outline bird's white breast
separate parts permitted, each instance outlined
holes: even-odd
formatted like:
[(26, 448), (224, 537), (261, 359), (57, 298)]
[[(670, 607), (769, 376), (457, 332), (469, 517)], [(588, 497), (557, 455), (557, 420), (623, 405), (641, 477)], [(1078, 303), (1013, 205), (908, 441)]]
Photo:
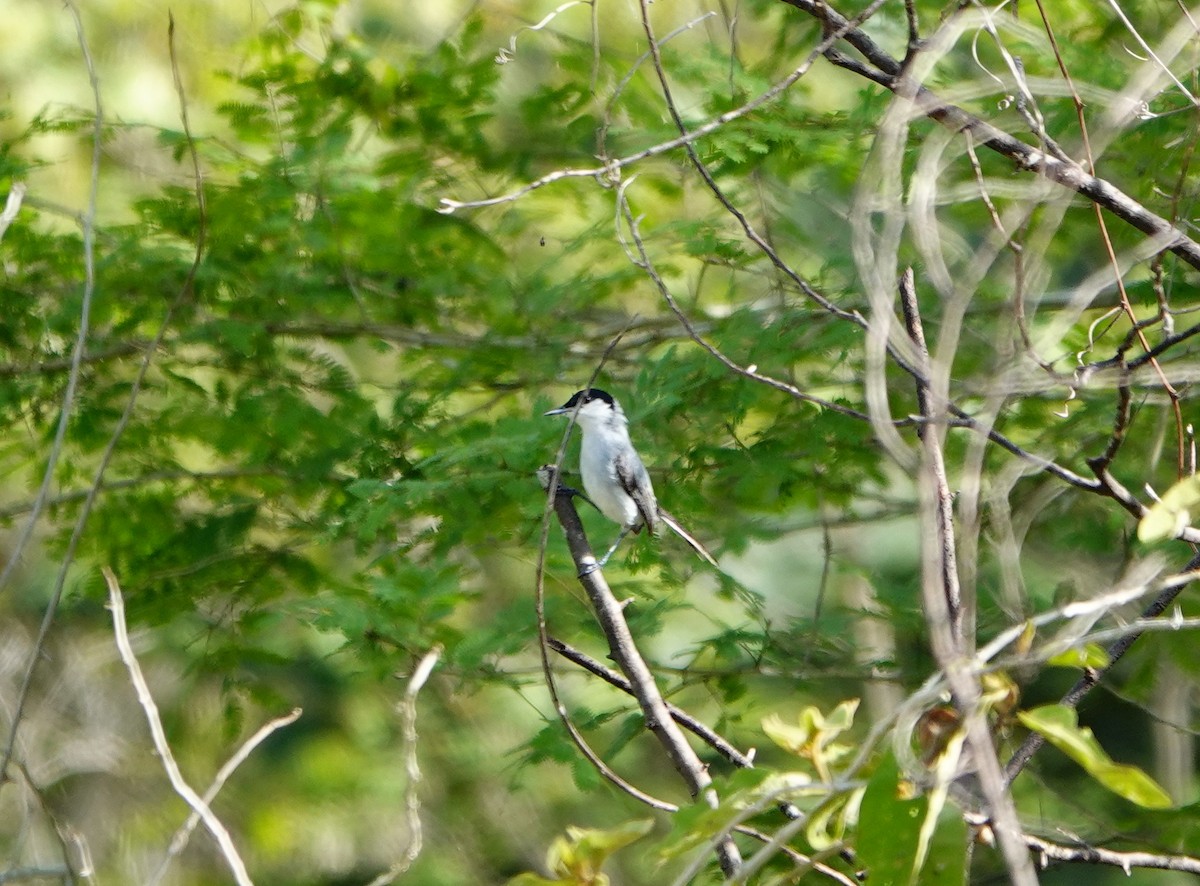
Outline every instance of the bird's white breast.
[(640, 516), (636, 503), (621, 486), (613, 463), (613, 444), (618, 441), (610, 439), (605, 429), (593, 429), (584, 434), (581, 449), (580, 468), (585, 491), (603, 514), (623, 527), (631, 525), (639, 520)]

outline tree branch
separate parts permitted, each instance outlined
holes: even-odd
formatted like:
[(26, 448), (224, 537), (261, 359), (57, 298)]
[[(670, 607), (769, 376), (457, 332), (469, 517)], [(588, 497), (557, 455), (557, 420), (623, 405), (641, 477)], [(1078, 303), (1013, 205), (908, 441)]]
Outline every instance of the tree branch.
[[(701, 721), (667, 701), (667, 709), (673, 719), (681, 726), (691, 732), (736, 766), (743, 768), (753, 768), (751, 757), (739, 751), (730, 743)], [(547, 645), (564, 658), (574, 663), (613, 686), (630, 695), (634, 695), (634, 689), (628, 679), (570, 645), (554, 637), (548, 637)]]
[(1200, 874), (1200, 858), (1184, 855), (1163, 855), (1145, 852), (1122, 852), (1084, 845), (1069, 846), (1053, 843), (1032, 835), (1025, 835), (1026, 845), (1041, 856), (1042, 867), (1046, 867), (1048, 860), (1110, 865), (1122, 868), (1128, 877), (1131, 868), (1146, 868), (1177, 871)]
[[(978, 677), (972, 671), (963, 636), (951, 496), (946, 474), (941, 437), (932, 426), (921, 428), (922, 455), (919, 488), (926, 531), (922, 533), (922, 596), (932, 651), (952, 693), (963, 722), (967, 743), (976, 764), (979, 783), (1009, 876), (1015, 886), (1037, 886), (1037, 877), (1025, 846), (1021, 842), (1020, 820), (1006, 786), (982, 704)], [(932, 371), (917, 305), (912, 270), (906, 269), (899, 286), (907, 330), (916, 348), (922, 377), (929, 378)], [(918, 403), (925, 418), (932, 421), (938, 418), (927, 389), (918, 384)]]
[[(933, 422), (939, 418), (933, 404), (928, 382), (918, 381), (916, 394), (919, 412), (932, 423), (919, 426), (918, 434), (924, 445), (929, 470), (936, 490), (934, 499), (937, 536), (939, 540), (938, 558), (950, 630), (959, 653), (964, 651), (963, 606), (958, 576), (953, 520), (953, 497), (950, 491), (941, 445), (941, 435)], [(918, 366), (920, 379), (931, 378), (929, 355), (917, 301), (913, 270), (907, 267), (899, 282), (900, 299), (907, 332), (916, 348), (921, 362)]]
[[(257, 730), (230, 758), (218, 771), (202, 798), (203, 803), (209, 807), (231, 775), (265, 739), (279, 729), (296, 721), (302, 713), (301, 708), (295, 708), (288, 714), (272, 719)], [(171, 863), (186, 847), (194, 830), (201, 820), (200, 814), (194, 810), (172, 837), (167, 852), (154, 873), (147, 882), (147, 886), (157, 886), (163, 879)]]
[(108, 567), (103, 567), (102, 571), (109, 590), (109, 603), (112, 614), (116, 642), (122, 659), (126, 666), (147, 720), (156, 752), (175, 791), (201, 819), (215, 839), (239, 886), (254, 886), (229, 833), (204, 800), (185, 781), (174, 758), (159, 716), (157, 707), (131, 645), (127, 631), (123, 597), (116, 577)]
[[(954, 131), (969, 133), (976, 142), (1012, 160), (1019, 169), (1042, 176), (1082, 195), (1157, 241), (1159, 249), (1171, 252), (1196, 269), (1200, 269), (1200, 246), (1169, 221), (1159, 216), (1106, 180), (1090, 174), (1078, 164), (1033, 147), (957, 106), (944, 101), (924, 86), (909, 84), (906, 88), (913, 92), (912, 100), (921, 113)], [(873, 69), (834, 50), (825, 53), (832, 63), (865, 77), (894, 92), (899, 92), (905, 79), (901, 62), (891, 56), (860, 28), (854, 26), (825, 0), (781, 0), (823, 22), (825, 28), (841, 34), (844, 40), (860, 52)]]
[(442, 646), (438, 644), (431, 648), (421, 659), (410, 678), (399, 707), (402, 721), (403, 753), (407, 783), (405, 793), (405, 808), (408, 831), (408, 844), (403, 854), (386, 870), (370, 882), (367, 886), (388, 886), (407, 871), (420, 855), (423, 844), (423, 834), (420, 813), (420, 796), (418, 790), (422, 777), (416, 752), (417, 740), (416, 724), (417, 712), (416, 703), (418, 694), (432, 672), (442, 652)]
[[(619, 603), (609, 588), (601, 570), (594, 569), (579, 578), (590, 600), (600, 626), (608, 642), (611, 656), (625, 676), (642, 711), (647, 728), (660, 743), (694, 799), (702, 800), (714, 809), (718, 807), (718, 800), (707, 770), (674, 721), (649, 669), (637, 648)], [(574, 504), (572, 494), (560, 487), (554, 499), (554, 511), (564, 531), (572, 557), (579, 571), (596, 562)], [(732, 839), (727, 837), (717, 845), (717, 854), (726, 877), (733, 877), (741, 863), (740, 853)]]

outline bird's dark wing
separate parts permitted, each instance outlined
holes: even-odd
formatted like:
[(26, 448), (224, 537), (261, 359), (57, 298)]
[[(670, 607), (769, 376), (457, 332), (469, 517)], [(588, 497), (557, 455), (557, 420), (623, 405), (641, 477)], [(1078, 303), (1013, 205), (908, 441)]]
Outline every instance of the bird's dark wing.
[(658, 530), (658, 507), (649, 476), (637, 453), (628, 453), (617, 457), (614, 465), (618, 482), (634, 501), (641, 516), (642, 522), (649, 530), (652, 535), (656, 535)]

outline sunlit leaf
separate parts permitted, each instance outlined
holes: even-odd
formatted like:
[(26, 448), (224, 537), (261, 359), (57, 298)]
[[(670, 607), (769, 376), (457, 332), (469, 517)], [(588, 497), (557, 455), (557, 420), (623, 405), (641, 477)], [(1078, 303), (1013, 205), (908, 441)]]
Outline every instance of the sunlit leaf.
[(1100, 669), (1108, 666), (1110, 659), (1105, 649), (1098, 644), (1092, 643), (1086, 643), (1081, 646), (1073, 647), (1051, 657), (1047, 660), (1047, 664), (1057, 667), (1080, 668), (1091, 668)]
[(1019, 712), (1018, 717), (1026, 727), (1038, 733), (1081, 766), (1103, 786), (1133, 803), (1152, 809), (1163, 809), (1172, 806), (1171, 798), (1164, 789), (1139, 768), (1114, 762), (1103, 749), (1090, 728), (1079, 726), (1076, 709), (1063, 705), (1046, 705), (1032, 710)]
[(852, 750), (849, 745), (836, 743), (835, 739), (853, 725), (854, 716), (859, 703), (856, 698), (839, 703), (827, 718), (816, 706), (807, 706), (801, 712), (795, 724), (786, 723), (775, 713), (762, 720), (762, 729), (776, 744), (794, 754), (811, 760), (822, 778), (829, 780), (831, 764)]
[(1200, 475), (1191, 475), (1175, 483), (1150, 506), (1139, 522), (1137, 531), (1138, 537), (1143, 542), (1150, 543), (1174, 538), (1190, 525), (1192, 516), (1200, 502)]

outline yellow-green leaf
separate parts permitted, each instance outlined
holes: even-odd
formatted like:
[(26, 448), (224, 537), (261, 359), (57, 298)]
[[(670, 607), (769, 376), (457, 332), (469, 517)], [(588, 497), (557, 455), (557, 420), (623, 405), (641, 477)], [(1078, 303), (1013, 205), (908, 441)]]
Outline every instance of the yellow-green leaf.
[(1200, 475), (1192, 475), (1181, 480), (1168, 489), (1161, 497), (1159, 501), (1153, 504), (1139, 522), (1137, 533), (1140, 540), (1144, 542), (1153, 542), (1174, 538), (1190, 525), (1192, 514), (1200, 503)]
[(563, 881), (559, 880), (551, 880), (530, 872), (524, 872), (507, 881), (506, 886), (561, 886)]
[(1122, 797), (1143, 807), (1155, 809), (1169, 808), (1173, 803), (1167, 792), (1142, 770), (1134, 766), (1114, 762), (1102, 748), (1090, 728), (1080, 726), (1074, 708), (1056, 704), (1043, 706), (1029, 711), (1019, 712), (1018, 717), (1026, 727), (1038, 733), (1080, 765), (1104, 787)]
[(827, 718), (817, 707), (809, 706), (802, 710), (795, 724), (785, 723), (782, 718), (774, 714), (764, 718), (761, 725), (764, 733), (783, 749), (812, 761), (820, 777), (827, 780), (831, 777), (829, 769), (831, 763), (848, 753), (852, 748), (834, 741), (837, 736), (851, 727), (859, 702), (858, 698), (840, 702)]
[(1050, 666), (1076, 668), (1105, 668), (1110, 662), (1108, 654), (1102, 647), (1094, 643), (1088, 643), (1080, 647), (1074, 647), (1051, 657), (1047, 662)]
[(836, 797), (820, 806), (810, 814), (805, 827), (805, 834), (813, 850), (824, 851), (841, 842), (845, 835), (848, 825), (857, 813), (865, 787), (848, 794)]
[(581, 828), (569, 825), (566, 835), (556, 838), (547, 855), (547, 866), (554, 875), (572, 882), (593, 883), (597, 886), (607, 882), (607, 878), (600, 872), (600, 868), (612, 853), (645, 835), (653, 826), (653, 820), (636, 820), (608, 830)]

